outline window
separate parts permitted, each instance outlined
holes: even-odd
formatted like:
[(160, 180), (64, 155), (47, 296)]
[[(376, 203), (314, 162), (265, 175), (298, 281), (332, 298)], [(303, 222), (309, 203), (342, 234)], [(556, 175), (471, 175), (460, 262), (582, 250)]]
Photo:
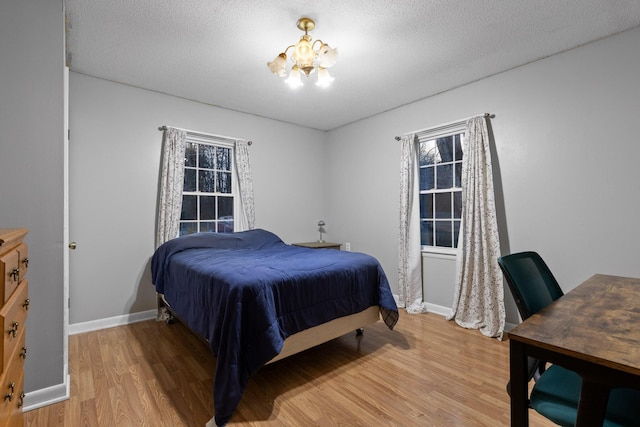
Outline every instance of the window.
[(235, 184), (233, 179), (234, 175), (234, 149), (231, 142), (218, 141), (207, 138), (199, 138), (188, 132), (186, 144), (182, 208), (180, 221), (179, 236), (199, 232), (217, 232), (221, 233), (234, 231), (234, 220)]
[(462, 198), (461, 180), (463, 151), (462, 146), (464, 136), (464, 124), (454, 127), (448, 126), (446, 130), (441, 129), (418, 134), (419, 146), (419, 177), (421, 241), (422, 249), (426, 250), (436, 248), (445, 252), (456, 248), (461, 224)]

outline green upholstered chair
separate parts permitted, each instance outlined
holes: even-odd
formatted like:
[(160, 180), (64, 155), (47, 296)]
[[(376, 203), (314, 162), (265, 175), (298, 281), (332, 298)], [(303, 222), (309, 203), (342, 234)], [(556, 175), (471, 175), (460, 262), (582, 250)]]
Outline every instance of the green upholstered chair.
[[(563, 292), (547, 265), (537, 253), (529, 251), (498, 257), (498, 263), (503, 272), (522, 319), (526, 319), (562, 296)], [(572, 427), (575, 423), (582, 381), (577, 373), (557, 365), (552, 365), (545, 369), (546, 362), (529, 358), (529, 381), (533, 378), (535, 382), (529, 400), (530, 407), (540, 414), (561, 426)], [(610, 393), (604, 425), (606, 427), (621, 427), (640, 426), (640, 390), (624, 388), (615, 388)]]
[[(556, 365), (550, 365), (535, 383), (530, 396), (530, 406), (539, 413), (560, 426), (573, 427), (576, 420), (578, 403), (582, 382), (580, 376), (574, 372)], [(640, 391), (627, 388), (615, 388), (610, 393), (603, 427), (633, 427), (640, 426)]]
[[(558, 283), (547, 265), (536, 252), (522, 252), (498, 258), (498, 263), (504, 275), (512, 295), (515, 301), (522, 320), (526, 319), (559, 298), (564, 294)], [(529, 356), (528, 363), (529, 380), (533, 379), (537, 380), (545, 370), (546, 364)], [(510, 392), (510, 384), (507, 384), (507, 391)]]

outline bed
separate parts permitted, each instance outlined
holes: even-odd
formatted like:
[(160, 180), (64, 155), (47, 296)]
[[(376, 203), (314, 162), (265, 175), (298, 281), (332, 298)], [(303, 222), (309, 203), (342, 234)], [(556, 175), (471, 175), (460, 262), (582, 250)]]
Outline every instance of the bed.
[(266, 364), (361, 328), (381, 317), (391, 330), (398, 320), (398, 310), (383, 269), (375, 258), (365, 254), (327, 249), (319, 250), (289, 245), (267, 230), (257, 229), (235, 233), (198, 233), (180, 237), (165, 243), (156, 250), (152, 258), (152, 280), (157, 292), (173, 313), (192, 330), (207, 341), (216, 358), (216, 369), (213, 389), (216, 426), (224, 426), (231, 417), (252, 374)]

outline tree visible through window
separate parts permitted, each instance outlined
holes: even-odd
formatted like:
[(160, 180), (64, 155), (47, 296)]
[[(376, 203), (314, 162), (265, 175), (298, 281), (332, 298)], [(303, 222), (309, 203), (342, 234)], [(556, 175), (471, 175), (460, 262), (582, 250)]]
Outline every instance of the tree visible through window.
[(185, 155), (184, 181), (182, 207), (179, 235), (183, 235), (198, 232), (234, 232), (234, 195), (233, 168), (233, 146), (225, 144), (220, 145), (195, 141), (187, 137), (187, 143)]
[(463, 151), (462, 146), (464, 131), (458, 130), (446, 135), (440, 135), (435, 138), (428, 135), (419, 138), (420, 221), (421, 227), (421, 242), (423, 249), (434, 248), (456, 248), (461, 224), (462, 196), (461, 180)]

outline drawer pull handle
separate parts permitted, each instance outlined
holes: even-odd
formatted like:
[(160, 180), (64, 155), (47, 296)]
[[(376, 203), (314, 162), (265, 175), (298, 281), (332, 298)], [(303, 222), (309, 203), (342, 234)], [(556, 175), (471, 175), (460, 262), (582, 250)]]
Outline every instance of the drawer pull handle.
[(17, 407), (20, 408), (24, 405), (24, 399), (26, 396), (24, 392), (21, 392), (19, 396), (19, 401)]
[(27, 355), (27, 350), (26, 346), (24, 346), (21, 351), (19, 355), (20, 358), (25, 359), (26, 359)]
[(19, 324), (18, 322), (13, 322), (11, 327), (8, 331), (8, 334), (15, 338), (17, 336)]
[(30, 301), (31, 300), (27, 298), (26, 300), (25, 298), (25, 301), (22, 306), (25, 310), (29, 310)]
[(22, 264), (23, 264), (25, 268), (28, 268), (29, 262), (29, 258), (27, 257), (22, 260)]
[(19, 272), (20, 272), (19, 268), (14, 268), (10, 273), (10, 275), (13, 281), (17, 281), (19, 277)]
[(5, 395), (5, 400), (7, 400), (10, 402), (13, 400), (15, 383), (13, 383), (13, 382), (9, 384), (10, 393), (6, 394)]

